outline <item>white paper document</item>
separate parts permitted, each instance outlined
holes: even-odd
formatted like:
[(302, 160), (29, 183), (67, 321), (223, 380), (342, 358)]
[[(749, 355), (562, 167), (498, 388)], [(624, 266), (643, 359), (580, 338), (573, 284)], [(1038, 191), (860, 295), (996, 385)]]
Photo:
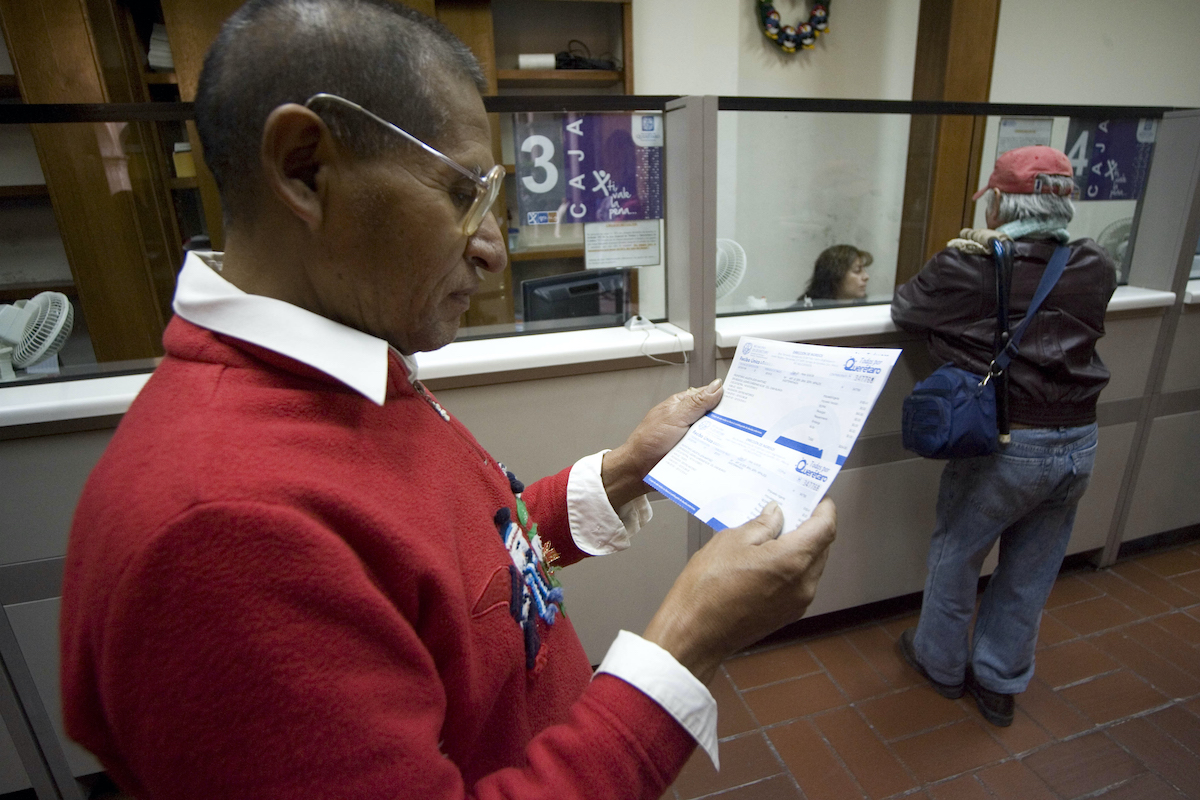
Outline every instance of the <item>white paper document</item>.
[(839, 347), (786, 343), (743, 336), (725, 382), (723, 398), (716, 408), (694, 424), (684, 437), (648, 474), (646, 482), (716, 530), (741, 525), (754, 517), (772, 500), (778, 502), (784, 514), (784, 531), (790, 531), (811, 515), (846, 459), (901, 351), (897, 349)]

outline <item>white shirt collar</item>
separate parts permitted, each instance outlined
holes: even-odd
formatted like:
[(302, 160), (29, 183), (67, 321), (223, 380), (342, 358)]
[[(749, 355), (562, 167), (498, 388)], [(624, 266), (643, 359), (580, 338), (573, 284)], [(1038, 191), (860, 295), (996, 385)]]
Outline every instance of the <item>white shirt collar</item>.
[[(246, 293), (219, 275), (223, 254), (218, 252), (192, 252), (187, 253), (183, 267), (178, 277), (173, 306), (175, 313), (192, 324), (251, 343), (295, 360), (329, 375), (379, 405), (383, 405), (386, 396), (389, 344), (385, 341), (280, 300)], [(416, 379), (416, 360), (395, 351), (402, 360), (412, 381)]]

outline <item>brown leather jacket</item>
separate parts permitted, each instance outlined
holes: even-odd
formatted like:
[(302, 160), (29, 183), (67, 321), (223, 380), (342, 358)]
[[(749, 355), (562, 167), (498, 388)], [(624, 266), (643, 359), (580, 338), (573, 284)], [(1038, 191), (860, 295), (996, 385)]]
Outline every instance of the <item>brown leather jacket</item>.
[[(1042, 427), (1067, 427), (1094, 423), (1097, 397), (1111, 375), (1095, 351), (1095, 343), (1104, 333), (1104, 318), (1108, 302), (1116, 287), (1116, 269), (1104, 250), (1089, 238), (1070, 242), (1071, 251), (1064, 273), (1037, 312), (1010, 365), (1010, 421), (1014, 424)], [(952, 362), (961, 368), (983, 375), (991, 361), (996, 327), (995, 265), (990, 255), (970, 255), (949, 247), (935, 255), (912, 280), (897, 288), (891, 307), (892, 320), (902, 329), (927, 334), (931, 354), (938, 363)], [(1024, 238), (1016, 242), (1010, 304), (1010, 326), (1014, 327), (1022, 320), (1056, 244)]]

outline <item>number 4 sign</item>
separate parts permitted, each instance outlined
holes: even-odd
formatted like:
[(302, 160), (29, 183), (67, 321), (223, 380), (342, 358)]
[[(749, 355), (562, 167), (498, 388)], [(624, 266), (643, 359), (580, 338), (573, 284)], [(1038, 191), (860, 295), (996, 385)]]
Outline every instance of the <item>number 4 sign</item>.
[(1071, 119), (1067, 136), (1067, 155), (1072, 164), (1076, 189), (1075, 200), (1126, 200), (1139, 198), (1147, 178), (1157, 130), (1157, 121), (1153, 119), (1115, 119), (1101, 120)]

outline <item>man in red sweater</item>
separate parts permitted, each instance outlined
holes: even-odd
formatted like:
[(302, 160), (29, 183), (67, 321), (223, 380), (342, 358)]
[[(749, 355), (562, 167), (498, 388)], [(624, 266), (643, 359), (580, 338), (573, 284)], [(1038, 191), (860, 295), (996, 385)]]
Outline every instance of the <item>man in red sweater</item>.
[(449, 344), (483, 272), (503, 269), (506, 253), (490, 207), (498, 190), (478, 65), (465, 47), (436, 23), (399, 5), (375, 0), (252, 0), (226, 23), (206, 60), (196, 100), (197, 125), (227, 213), (225, 254), (189, 255), (178, 280), (174, 317), (163, 337), (167, 355), (129, 411), (85, 488), (72, 531), (65, 571), (62, 621), (63, 701), (68, 732), (97, 755), (120, 786), (138, 798), (533, 798), (655, 798), (669, 786), (698, 741), (716, 761), (715, 704), (704, 686), (724, 657), (801, 615), (813, 595), (835, 527), (831, 502), (785, 538), (774, 507), (740, 528), (722, 531), (690, 561), (642, 636), (622, 631), (594, 677), (563, 607), (553, 568), (622, 548), (647, 517), (645, 473), (720, 396), (719, 385), (680, 393), (654, 408), (625, 443), (524, 488), (418, 382), (412, 354)]

